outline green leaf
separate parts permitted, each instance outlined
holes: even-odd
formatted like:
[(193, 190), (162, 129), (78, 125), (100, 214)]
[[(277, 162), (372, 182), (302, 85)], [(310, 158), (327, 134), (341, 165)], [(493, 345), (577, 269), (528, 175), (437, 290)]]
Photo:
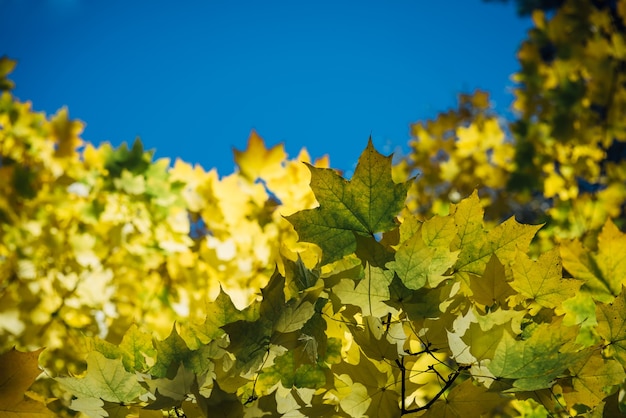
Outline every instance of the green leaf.
[(425, 286), (427, 282), (431, 263), (435, 250), (427, 246), (424, 242), (420, 233), (416, 233), (406, 241), (402, 243), (395, 255), (395, 261), (388, 262), (386, 267), (395, 272), (400, 278), (405, 286), (410, 289), (415, 290), (419, 289)]
[(119, 346), (110, 343), (99, 339), (94, 340), (95, 349), (109, 359), (114, 359), (121, 356), (125, 369), (130, 372), (138, 371), (143, 373), (149, 369), (148, 363), (148, 359), (154, 359), (156, 356), (156, 351), (153, 345), (152, 338), (149, 334), (141, 332), (135, 324), (132, 324), (124, 336)]
[(444, 274), (456, 263), (458, 252), (449, 251), (450, 242), (444, 239), (451, 239), (450, 223), (442, 221), (439, 217), (435, 222), (427, 223), (409, 238), (401, 244), (395, 255), (395, 260), (387, 263), (386, 267), (398, 274), (405, 286), (410, 289), (415, 290), (422, 288), (427, 284), (433, 288), (447, 278)]
[(292, 332), (301, 329), (306, 322), (312, 317), (315, 312), (314, 306), (311, 302), (305, 301), (299, 303), (295, 300), (290, 300), (284, 308), (274, 325), (274, 329), (279, 332), (284, 333)]
[(202, 396), (198, 393), (196, 393), (196, 399), (201, 410), (206, 417), (225, 418), (236, 418), (244, 416), (244, 408), (237, 394), (223, 391), (220, 387), (217, 381), (214, 381), (210, 396), (207, 398)]
[(488, 367), (495, 377), (514, 380), (512, 390), (517, 391), (521, 390), (526, 391), (545, 389), (552, 386), (555, 378), (561, 376), (570, 365), (584, 354), (576, 352), (567, 352), (563, 351), (576, 337), (578, 330), (574, 327), (564, 327), (559, 320), (551, 324), (542, 324), (538, 326), (527, 340), (517, 340), (508, 333), (504, 334), (495, 351), (494, 356)]
[[(194, 371), (186, 369), (184, 365), (180, 364), (176, 373), (172, 379), (166, 378), (162, 378), (147, 380), (146, 383), (153, 394), (157, 394), (157, 403), (161, 395), (171, 400), (178, 401), (178, 403), (167, 405), (170, 408), (178, 404), (190, 394), (197, 383), (197, 377)], [(161, 406), (157, 409), (164, 409), (166, 406)]]
[(230, 297), (220, 286), (220, 291), (215, 300), (207, 304), (206, 312), (207, 312), (205, 321), (201, 324), (193, 325), (192, 328), (196, 336), (205, 344), (224, 335), (224, 331), (221, 327), (229, 323), (235, 322), (239, 320), (248, 320), (253, 321), (258, 317), (259, 313), (257, 309), (258, 305), (252, 305), (242, 311), (237, 308), (233, 303)]
[(497, 226), (487, 233), (483, 230), (482, 219), (482, 210), (476, 192), (472, 196), (459, 204), (454, 215), (458, 230), (458, 237), (453, 246), (461, 251), (455, 267), (458, 275), (465, 283), (469, 284), (470, 274), (481, 276), (489, 260), (494, 253), (498, 258), (504, 265), (514, 260), (517, 251), (527, 252), (532, 239), (542, 225), (524, 225), (519, 223), (512, 217)]
[(85, 378), (65, 377), (55, 378), (63, 387), (74, 395), (80, 398), (94, 398), (117, 403), (130, 403), (137, 400), (145, 391), (137, 381), (135, 374), (127, 372), (122, 363), (121, 359), (106, 359), (103, 354), (94, 351), (89, 353), (87, 357), (87, 372)]
[(372, 417), (397, 417), (400, 413), (399, 403), (400, 395), (395, 389), (399, 389), (399, 384), (391, 373), (392, 369), (387, 362), (373, 362), (365, 356), (361, 355), (359, 363), (355, 365), (346, 363), (342, 363), (332, 368), (335, 375), (335, 383), (338, 388), (345, 385), (350, 391), (348, 395), (340, 400), (340, 406), (344, 411), (352, 416), (359, 417), (366, 415)]
[(364, 315), (380, 317), (396, 310), (384, 302), (390, 300), (390, 295), (389, 286), (393, 278), (393, 272), (388, 270), (383, 270), (366, 264), (364, 277), (358, 283), (355, 288), (354, 280), (348, 279), (341, 279), (339, 283), (332, 288), (332, 292), (338, 297), (343, 304), (348, 304), (359, 307)]
[(353, 178), (349, 181), (345, 180), (333, 170), (318, 168), (308, 165), (311, 172), (311, 187), (319, 203), (319, 207), (301, 211), (287, 217), (298, 233), (300, 240), (317, 244), (323, 251), (322, 264), (330, 263), (354, 252), (356, 248), (355, 233), (372, 236), (376, 233), (388, 231), (396, 227), (395, 218), (404, 205), (409, 183), (395, 184), (391, 175), (391, 157), (384, 157), (375, 150), (370, 139), (366, 148), (360, 157)]
[(598, 304), (596, 308), (596, 314), (598, 323), (597, 328), (597, 333), (606, 341), (607, 347), (607, 354), (613, 356), (619, 360), (622, 365), (626, 365), (626, 293), (624, 286), (620, 295), (611, 303), (606, 304), (602, 303)]
[(238, 321), (224, 325), (223, 328), (229, 336), (230, 344), (226, 349), (236, 357), (237, 365), (238, 369), (244, 373), (257, 368), (262, 362), (269, 349), (270, 339), (273, 324), (267, 320), (262, 318), (255, 322), (243, 321)]
[[(211, 368), (211, 361), (208, 353), (214, 348), (210, 345), (203, 346), (198, 350), (191, 350), (177, 332), (175, 324), (170, 334), (166, 339), (161, 341), (157, 340), (155, 342), (157, 353), (157, 358), (156, 362), (150, 371), (153, 376), (160, 378), (168, 376), (168, 374), (176, 372), (180, 363), (184, 364), (186, 368), (193, 371), (198, 374), (204, 374)], [(172, 371), (171, 366), (177, 367)]]

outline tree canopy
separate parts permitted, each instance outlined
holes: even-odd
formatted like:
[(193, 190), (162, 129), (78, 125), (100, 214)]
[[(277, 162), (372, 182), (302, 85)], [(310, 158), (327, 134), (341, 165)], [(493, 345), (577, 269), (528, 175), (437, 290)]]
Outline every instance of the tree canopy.
[(412, 126), (411, 152), (396, 164), (367, 141), (351, 179), (330, 168), (328, 158), (313, 160), (304, 149), (296, 158), (289, 158), (281, 145), (268, 148), (259, 134), (251, 132), (247, 149), (234, 151), (236, 170), (228, 176), (180, 161), (158, 160), (137, 141), (117, 147), (85, 143), (80, 136), (83, 126), (64, 108), (48, 118), (12, 96), (12, 60), (0, 58), (0, 268), (0, 416), (181, 417), (337, 416), (342, 417), (484, 417), (611, 417), (626, 413), (626, 270), (625, 243), (626, 164), (624, 160), (626, 92), (624, 76), (626, 1), (564, 0), (548, 14), (549, 2), (533, 5), (534, 28), (520, 47), (513, 120), (506, 121), (492, 110), (487, 92), (461, 93), (458, 108)]

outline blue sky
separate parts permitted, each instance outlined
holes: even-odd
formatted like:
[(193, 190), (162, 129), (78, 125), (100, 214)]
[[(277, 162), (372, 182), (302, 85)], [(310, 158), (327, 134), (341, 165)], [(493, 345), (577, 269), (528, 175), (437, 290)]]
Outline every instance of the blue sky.
[(22, 100), (32, 100), (34, 109), (51, 114), (66, 104), (72, 117), (88, 123), (82, 137), (93, 144), (108, 141), (116, 145), (140, 136), (146, 148), (156, 149), (156, 157), (175, 157), (229, 174), (234, 168), (232, 148), (244, 149), (251, 129), (256, 129), (269, 145), (283, 142), (292, 158), (305, 146), (314, 158), (329, 154), (332, 166), (350, 172), (371, 133), (376, 148), (386, 153), (407, 146), (409, 123), (431, 117), (456, 105), (456, 94), (478, 88), (489, 90), (498, 112), (506, 112), (512, 99), (510, 75), (518, 69), (515, 53), (531, 24), (529, 20), (517, 18), (513, 4), (484, 3), (480, 0), (428, 1), (424, 0), (362, 1), (321, 0), (241, 1), (89, 0), (0, 0), (0, 54), (19, 60), (12, 78), (17, 84), (14, 94)]

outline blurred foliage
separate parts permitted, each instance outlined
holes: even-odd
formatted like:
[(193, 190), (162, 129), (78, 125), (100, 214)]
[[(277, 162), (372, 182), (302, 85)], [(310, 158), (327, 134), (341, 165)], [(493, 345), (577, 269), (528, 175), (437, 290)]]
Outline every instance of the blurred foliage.
[(416, 171), (420, 174), (412, 189), (410, 210), (425, 215), (445, 212), (448, 205), (478, 189), (489, 220), (500, 221), (514, 214), (522, 222), (547, 223), (538, 240), (542, 248), (548, 248), (561, 239), (581, 238), (590, 244), (607, 218), (614, 218), (619, 226), (623, 225), (626, 196), (626, 73), (626, 1), (568, 0), (548, 16), (543, 10), (533, 10), (534, 25), (518, 52), (521, 70), (512, 77), (515, 82), (514, 120), (508, 121), (498, 117), (490, 107), (487, 93), (479, 91), (468, 95), (461, 95), (458, 109), (443, 113), (437, 119), (412, 125), (411, 152), (398, 168), (405, 176)]
[[(458, 108), (411, 126), (411, 151), (397, 166), (368, 144), (350, 181), (331, 169), (326, 158), (312, 162), (305, 150), (290, 160), (281, 145), (270, 147), (253, 131), (245, 150), (235, 150), (236, 172), (225, 176), (181, 161), (155, 160), (139, 141), (119, 146), (84, 144), (81, 138), (82, 122), (70, 119), (66, 108), (49, 117), (11, 96), (12, 83), (7, 77), (16, 63), (0, 58), (0, 354), (0, 413), (13, 415), (162, 416), (318, 416), (466, 416), (469, 410), (476, 416), (615, 416), (625, 411), (626, 265), (623, 258), (626, 187), (626, 83), (624, 76), (626, 1), (564, 0), (555, 11), (533, 10), (534, 27), (520, 49), (512, 122), (495, 114), (486, 91), (460, 95)], [(37, 380), (38, 364), (46, 372)]]

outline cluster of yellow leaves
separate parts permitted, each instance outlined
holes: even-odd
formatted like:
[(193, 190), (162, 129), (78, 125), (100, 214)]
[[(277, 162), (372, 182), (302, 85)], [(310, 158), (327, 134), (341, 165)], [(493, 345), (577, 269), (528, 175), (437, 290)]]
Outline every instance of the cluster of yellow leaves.
[[(299, 257), (310, 266), (319, 260), (319, 252), (312, 245), (296, 244), (297, 234), (283, 216), (315, 206), (315, 197), (307, 186), (311, 176), (302, 161), (311, 162), (305, 150), (294, 160), (288, 160), (282, 146), (266, 149), (260, 136), (252, 132), (248, 150), (236, 153), (239, 171), (220, 178), (215, 170), (207, 171), (177, 160), (171, 168), (167, 159), (154, 161), (137, 140), (131, 148), (84, 145), (80, 137), (83, 123), (69, 119), (66, 108), (48, 119), (43, 114), (32, 111), (30, 103), (19, 103), (8, 91), (0, 95), (0, 279), (0, 352), (15, 345), (24, 350), (47, 346), (41, 362), (53, 372), (80, 370), (83, 358), (84, 336), (98, 336), (116, 343), (133, 322), (150, 328), (158, 335), (167, 335), (173, 322), (204, 319), (207, 301), (214, 299), (223, 287), (239, 307), (249, 304), (268, 281), (277, 264), (284, 270), (283, 259), (295, 261)], [(326, 158), (315, 163), (327, 167)]]
[(459, 109), (442, 114), (435, 120), (412, 125), (411, 130), (413, 138), (410, 143), (411, 151), (403, 162), (395, 168), (397, 172), (409, 173), (417, 170), (418, 180), (412, 185), (409, 196), (408, 208), (412, 212), (424, 215), (447, 213), (451, 203), (457, 203), (477, 189), (485, 206), (500, 207), (505, 204), (506, 193), (488, 193), (492, 190), (501, 191), (505, 189), (509, 175), (513, 168), (514, 148), (513, 144), (506, 140), (505, 132), (497, 118), (489, 110), (488, 94), (478, 91), (471, 95), (461, 95)]
[(589, 0), (568, 0), (550, 17), (537, 10), (533, 16), (535, 26), (518, 52), (521, 70), (512, 77), (517, 84), (513, 109), (518, 118), (505, 125), (492, 114), (487, 95), (482, 92), (460, 96), (459, 109), (442, 114), (435, 120), (412, 125), (411, 152), (397, 170), (406, 174), (417, 171), (419, 181), (412, 187), (409, 210), (426, 215), (443, 213), (450, 204), (478, 189), (488, 219), (500, 221), (514, 213), (521, 221), (548, 224), (540, 233), (540, 247), (549, 248), (559, 240), (579, 238), (592, 240), (607, 219), (622, 216), (626, 196), (626, 123), (626, 70), (623, 64), (626, 55), (625, 2), (593, 2)]
[(626, 126), (623, 121), (626, 108), (625, 70), (622, 63), (626, 53), (626, 33), (624, 29), (624, 2), (620, 1), (613, 5), (580, 0), (571, 0), (565, 2), (551, 19), (539, 10), (534, 13), (535, 28), (530, 31), (528, 40), (521, 45), (518, 55), (522, 69), (513, 79), (520, 84), (513, 107), (520, 115), (520, 120), (514, 132), (520, 143), (532, 149), (526, 162), (519, 164), (518, 170), (521, 178), (536, 177), (545, 197), (554, 200), (549, 213), (555, 225), (549, 232), (559, 238), (581, 237), (588, 231), (598, 231), (607, 218), (620, 216), (626, 195), (623, 146), (626, 141)]

